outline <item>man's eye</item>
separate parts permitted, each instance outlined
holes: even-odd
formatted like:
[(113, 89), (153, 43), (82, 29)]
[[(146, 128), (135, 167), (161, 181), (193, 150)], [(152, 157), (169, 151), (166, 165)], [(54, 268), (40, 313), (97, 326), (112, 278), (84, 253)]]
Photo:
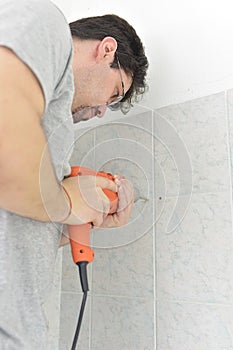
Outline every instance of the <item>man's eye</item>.
[(117, 90), (112, 96), (112, 98), (118, 97), (119, 96), (119, 92)]

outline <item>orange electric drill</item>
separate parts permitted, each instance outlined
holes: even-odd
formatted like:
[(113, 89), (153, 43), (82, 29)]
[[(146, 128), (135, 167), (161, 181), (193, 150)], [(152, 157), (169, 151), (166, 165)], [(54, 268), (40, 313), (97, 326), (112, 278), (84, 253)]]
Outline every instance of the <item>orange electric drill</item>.
[[(92, 223), (88, 223), (81, 225), (69, 225), (68, 227), (71, 247), (73, 259), (75, 264), (84, 261), (90, 262), (93, 261), (94, 253), (90, 247), (90, 232), (92, 227)], [(104, 171), (97, 172), (88, 168), (77, 166), (73, 166), (71, 169), (71, 173), (69, 177), (88, 175), (100, 176), (105, 177), (113, 181), (114, 181), (113, 175), (109, 173), (103, 172)], [(118, 199), (117, 193), (111, 191), (107, 189), (103, 189), (103, 191), (110, 201), (110, 209), (109, 214), (116, 212)]]
[[(89, 290), (88, 284), (87, 273), (87, 264), (93, 261), (94, 257), (94, 253), (90, 246), (90, 234), (92, 226), (92, 222), (80, 225), (68, 225), (68, 229), (73, 260), (75, 264), (77, 264), (79, 268), (80, 281), (84, 295), (77, 326), (74, 339), (73, 341), (72, 350), (75, 349), (81, 324), (83, 313), (87, 295), (87, 291)], [(113, 175), (102, 171), (97, 172), (88, 168), (77, 166), (73, 166), (71, 169), (71, 173), (69, 177), (88, 175), (102, 176), (114, 181)], [(110, 201), (110, 207), (109, 214), (115, 213), (117, 209), (118, 199), (117, 193), (107, 189), (103, 189), (103, 191)]]

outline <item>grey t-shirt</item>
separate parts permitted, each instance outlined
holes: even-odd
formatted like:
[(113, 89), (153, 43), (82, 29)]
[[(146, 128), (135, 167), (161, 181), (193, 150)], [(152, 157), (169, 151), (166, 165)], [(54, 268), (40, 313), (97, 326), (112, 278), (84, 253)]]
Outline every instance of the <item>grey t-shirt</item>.
[[(48, 0), (0, 0), (0, 44), (13, 50), (18, 57), (29, 66), (39, 80), (45, 96), (46, 108), (41, 123), (48, 142), (55, 171), (59, 181), (70, 172), (69, 160), (71, 155), (74, 136), (73, 124), (71, 110), (74, 88), (71, 62), (72, 58), (72, 40), (68, 24), (64, 16), (56, 6)], [(47, 296), (50, 291), (53, 278), (54, 265), (62, 231), (62, 225), (54, 223), (46, 223), (22, 217), (0, 209), (0, 350), (46, 350), (47, 326), (43, 308)], [(23, 150), (19, 150), (19, 157)], [(16, 114), (11, 118), (17, 118)]]

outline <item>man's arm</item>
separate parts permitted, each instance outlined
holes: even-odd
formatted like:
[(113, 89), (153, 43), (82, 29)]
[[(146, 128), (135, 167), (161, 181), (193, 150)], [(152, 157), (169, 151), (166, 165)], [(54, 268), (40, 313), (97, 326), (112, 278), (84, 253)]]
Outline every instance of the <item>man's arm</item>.
[[(40, 122), (43, 114), (45, 102), (41, 87), (37, 79), (30, 69), (10, 50), (4, 47), (0, 47), (0, 194), (0, 207), (16, 214), (43, 221), (59, 221), (65, 218), (69, 212), (69, 207), (68, 202), (60, 185), (57, 181), (48, 151), (46, 151), (46, 140)], [(41, 197), (41, 187), (49, 190), (43, 193), (44, 204)], [(42, 181), (46, 179), (46, 183), (40, 185), (40, 172), (43, 173)], [(44, 205), (49, 211), (49, 217), (46, 211)], [(43, 162), (41, 162), (43, 155)]]

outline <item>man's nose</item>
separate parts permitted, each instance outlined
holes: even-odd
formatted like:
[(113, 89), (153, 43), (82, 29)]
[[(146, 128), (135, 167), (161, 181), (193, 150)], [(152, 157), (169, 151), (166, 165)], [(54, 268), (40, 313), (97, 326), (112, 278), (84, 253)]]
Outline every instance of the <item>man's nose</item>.
[(97, 117), (101, 118), (102, 117), (103, 117), (106, 111), (107, 107), (106, 105), (102, 105), (98, 107), (98, 112)]

